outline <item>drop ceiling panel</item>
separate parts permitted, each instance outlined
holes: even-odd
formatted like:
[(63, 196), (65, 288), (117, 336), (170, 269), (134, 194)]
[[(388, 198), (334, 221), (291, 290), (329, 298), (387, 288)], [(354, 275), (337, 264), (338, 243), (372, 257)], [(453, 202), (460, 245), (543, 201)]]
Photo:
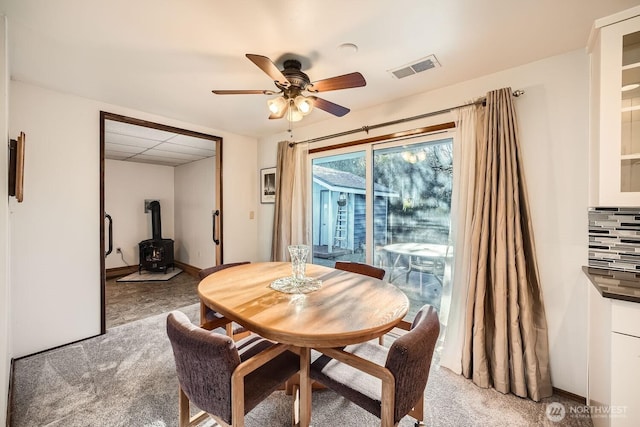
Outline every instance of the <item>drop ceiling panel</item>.
[(150, 148), (160, 143), (160, 142), (155, 140), (128, 135), (111, 133), (105, 133), (105, 143), (113, 143), (143, 148)]
[(116, 160), (126, 160), (130, 155), (126, 153), (117, 152), (105, 150), (105, 156), (107, 159)]
[(174, 144), (175, 144), (197, 148), (213, 151), (215, 152), (215, 141), (190, 136), (186, 135), (178, 134), (167, 141)]
[(160, 150), (158, 149), (151, 149), (139, 154), (141, 155), (145, 155), (158, 157), (163, 158), (170, 158), (178, 160), (194, 161), (203, 159), (205, 157), (190, 154), (174, 152)]
[(158, 141), (165, 141), (173, 137), (176, 133), (173, 133), (157, 129), (120, 122), (109, 120), (105, 121), (105, 132), (127, 135)]
[(189, 160), (179, 160), (171, 158), (166, 157), (154, 156), (143, 154), (135, 156), (137, 157), (129, 159), (127, 160), (144, 163), (150, 163), (162, 165), (177, 166), (182, 164), (189, 163)]
[(110, 159), (155, 164), (169, 166), (176, 166), (215, 156), (215, 141), (181, 134), (164, 131), (138, 125), (106, 120), (105, 125), (105, 158)]
[(127, 145), (105, 142), (105, 152), (116, 152), (130, 155), (137, 154), (141, 152), (141, 148), (137, 146)]
[(156, 149), (170, 152), (183, 153), (204, 157), (211, 157), (215, 155), (215, 150), (208, 150), (186, 146), (169, 143), (162, 143), (153, 148)]

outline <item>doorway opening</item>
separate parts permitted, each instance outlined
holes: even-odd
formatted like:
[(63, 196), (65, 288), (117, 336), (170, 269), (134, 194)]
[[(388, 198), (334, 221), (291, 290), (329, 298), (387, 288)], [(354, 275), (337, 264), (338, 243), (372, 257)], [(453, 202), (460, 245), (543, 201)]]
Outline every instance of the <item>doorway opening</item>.
[[(197, 273), (199, 269), (222, 263), (222, 138), (216, 136), (101, 111), (100, 116), (100, 204), (101, 298), (101, 334), (113, 326), (197, 302)], [(149, 251), (149, 241), (163, 242), (161, 250)], [(156, 260), (161, 254), (166, 263), (158, 267)], [(145, 277), (133, 277), (140, 274)]]

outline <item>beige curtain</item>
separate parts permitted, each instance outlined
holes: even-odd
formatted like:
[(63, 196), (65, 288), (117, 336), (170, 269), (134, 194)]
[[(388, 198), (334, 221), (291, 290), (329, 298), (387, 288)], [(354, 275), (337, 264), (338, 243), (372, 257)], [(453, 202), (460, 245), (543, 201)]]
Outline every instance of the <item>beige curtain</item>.
[(484, 137), (477, 148), (475, 198), (470, 242), (469, 289), (467, 298), (465, 336), (462, 358), (462, 370), (464, 375), (480, 387), (493, 387), (504, 394), (509, 392), (538, 401), (552, 394), (549, 366), (547, 327), (538, 270), (524, 177), (519, 150), (517, 121), (510, 87), (487, 93), (484, 123)]
[(439, 317), (444, 327), (444, 340), (440, 355), (440, 365), (449, 369), (458, 374), (462, 374), (461, 358), (464, 336), (465, 320), (464, 315), (469, 285), (470, 243), (469, 238), (472, 228), (472, 217), (474, 204), (476, 173), (476, 148), (480, 139), (484, 136), (482, 131), (484, 108), (476, 103), (454, 111), (456, 118), (456, 131), (453, 142), (453, 186), (451, 206), (451, 242), (453, 243), (454, 253), (451, 279), (444, 282), (441, 297)]
[(294, 244), (308, 244), (307, 200), (308, 182), (307, 170), (308, 156), (308, 144), (296, 144), (291, 146), (289, 141), (282, 141), (278, 143), (276, 171), (276, 186), (275, 209), (273, 229), (271, 257), (271, 261), (289, 261), (288, 246)]

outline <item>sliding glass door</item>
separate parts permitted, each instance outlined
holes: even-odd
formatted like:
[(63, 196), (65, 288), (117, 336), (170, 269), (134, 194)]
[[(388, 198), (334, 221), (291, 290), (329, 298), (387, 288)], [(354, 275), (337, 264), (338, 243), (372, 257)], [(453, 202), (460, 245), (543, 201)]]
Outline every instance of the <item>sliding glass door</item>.
[(366, 262), (366, 178), (365, 155), (364, 150), (355, 152), (319, 157), (312, 160), (313, 177), (312, 182), (312, 224), (313, 262), (317, 264), (333, 266), (336, 260), (344, 260), (360, 262)]
[(390, 189), (395, 195), (387, 200), (386, 217), (382, 217), (374, 207), (374, 222), (385, 225), (373, 228), (373, 239), (376, 243), (373, 248), (374, 258), (387, 271), (386, 280), (401, 288), (411, 301), (410, 317), (423, 305), (428, 303), (439, 309), (442, 286), (450, 272), (452, 249), (449, 243), (453, 164), (451, 138), (434, 141), (397, 145), (374, 147), (372, 155), (373, 185)]
[(411, 300), (410, 318), (426, 302), (439, 308), (441, 288), (449, 273), (453, 250), (449, 243), (451, 198), (453, 173), (452, 138), (431, 137), (401, 141), (396, 141), (320, 153), (312, 155), (313, 184), (312, 199), (313, 263), (333, 266), (337, 260), (364, 262), (386, 269), (386, 280), (402, 288)]

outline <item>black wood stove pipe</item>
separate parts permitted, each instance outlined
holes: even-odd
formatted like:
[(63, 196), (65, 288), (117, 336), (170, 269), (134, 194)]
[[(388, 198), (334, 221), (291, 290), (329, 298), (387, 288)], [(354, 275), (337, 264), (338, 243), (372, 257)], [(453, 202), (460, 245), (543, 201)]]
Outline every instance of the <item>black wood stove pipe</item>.
[(152, 240), (162, 240), (161, 231), (161, 224), (160, 203), (157, 201), (153, 201), (149, 203), (149, 209), (151, 210), (152, 220)]

